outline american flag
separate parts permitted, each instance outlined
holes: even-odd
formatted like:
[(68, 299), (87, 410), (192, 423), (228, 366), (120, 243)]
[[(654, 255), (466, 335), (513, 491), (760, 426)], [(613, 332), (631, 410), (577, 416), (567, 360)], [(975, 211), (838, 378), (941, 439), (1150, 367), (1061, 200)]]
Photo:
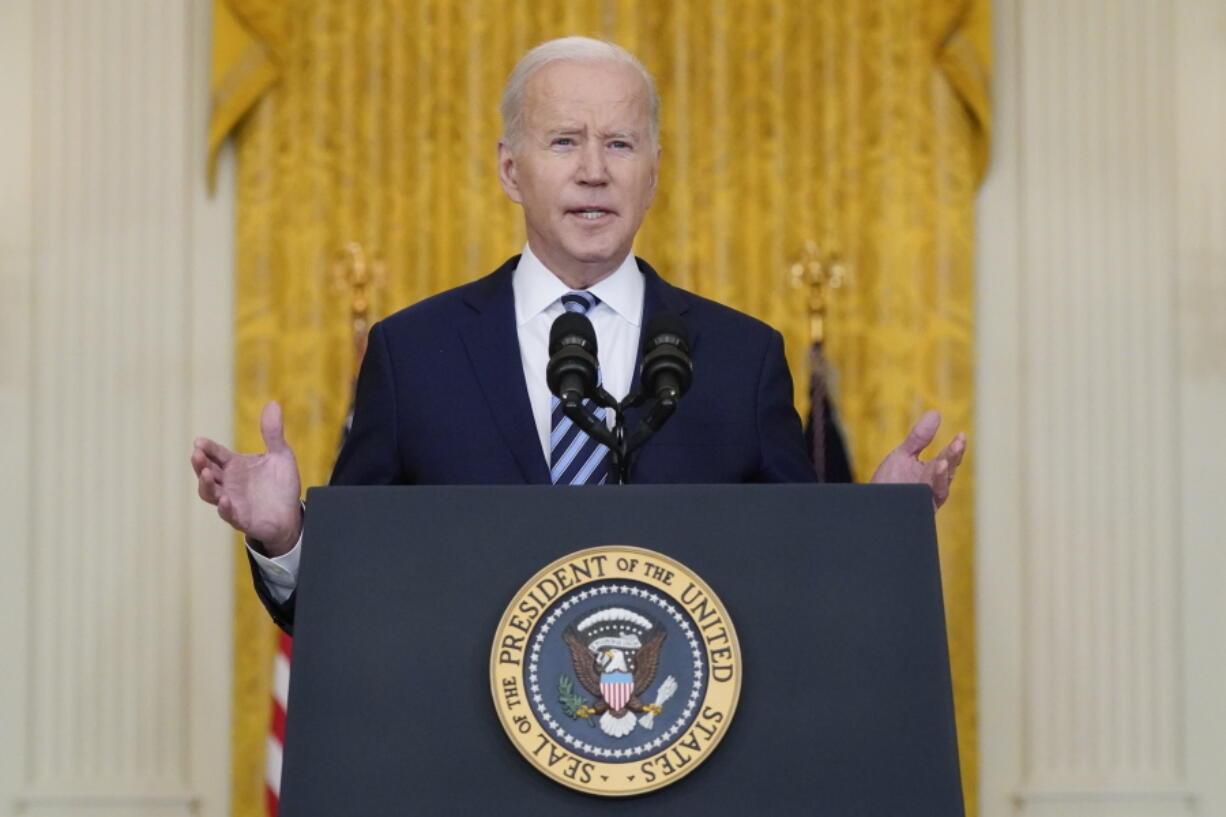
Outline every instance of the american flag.
[(266, 743), (265, 778), (265, 804), (268, 817), (274, 817), (278, 815), (286, 715), (292, 648), (292, 638), (284, 632), (279, 632), (277, 650), (273, 664), (272, 687), (272, 712), (269, 732)]
[(821, 341), (815, 341), (810, 348), (810, 381), (809, 385), (810, 409), (805, 431), (810, 456), (820, 482), (849, 483), (854, 481), (846, 444), (832, 403), (829, 385), (830, 367), (824, 356)]

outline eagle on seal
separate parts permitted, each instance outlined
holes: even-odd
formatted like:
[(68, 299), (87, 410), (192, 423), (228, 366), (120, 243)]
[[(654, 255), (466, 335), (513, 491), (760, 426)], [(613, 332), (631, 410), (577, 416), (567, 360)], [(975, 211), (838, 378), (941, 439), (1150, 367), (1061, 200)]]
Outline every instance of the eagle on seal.
[(635, 713), (645, 714), (644, 726), (650, 726), (652, 717), (663, 712), (660, 703), (644, 703), (640, 698), (651, 685), (656, 675), (666, 632), (642, 616), (624, 608), (607, 608), (565, 629), (562, 635), (569, 648), (575, 673), (580, 683), (596, 700), (591, 704), (578, 707), (574, 715), (580, 718), (600, 717), (598, 723), (605, 733), (614, 737), (623, 737), (632, 731), (638, 721)]

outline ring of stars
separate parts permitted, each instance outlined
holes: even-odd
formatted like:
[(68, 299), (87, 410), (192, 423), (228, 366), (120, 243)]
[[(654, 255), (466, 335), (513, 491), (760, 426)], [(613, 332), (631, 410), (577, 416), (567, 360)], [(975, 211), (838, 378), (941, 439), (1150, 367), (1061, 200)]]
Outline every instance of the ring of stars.
[[(705, 676), (703, 653), (693, 628), (682, 612), (669, 598), (649, 589), (630, 585), (602, 584), (586, 588), (561, 601), (541, 623), (533, 641), (527, 673), (527, 677), (533, 708), (543, 724), (568, 746), (592, 756), (614, 760), (630, 760), (665, 748), (681, 730), (698, 705)], [(691, 691), (678, 719), (653, 739), (633, 747), (613, 749), (594, 746), (569, 733), (559, 721), (546, 709), (539, 681), (538, 660), (545, 638), (556, 623), (570, 609), (588, 598), (618, 594), (652, 603), (674, 620), (687, 640), (692, 661), (693, 682)]]

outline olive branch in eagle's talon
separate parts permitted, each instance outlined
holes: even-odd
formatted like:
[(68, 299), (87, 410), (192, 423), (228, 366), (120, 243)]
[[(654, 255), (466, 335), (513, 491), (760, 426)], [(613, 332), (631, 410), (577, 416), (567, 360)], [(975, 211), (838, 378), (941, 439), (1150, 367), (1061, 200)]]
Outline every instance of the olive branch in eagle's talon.
[(587, 706), (584, 698), (575, 692), (574, 683), (568, 675), (563, 674), (558, 677), (557, 689), (559, 702), (565, 714), (573, 719), (587, 718), (596, 713), (591, 707)]

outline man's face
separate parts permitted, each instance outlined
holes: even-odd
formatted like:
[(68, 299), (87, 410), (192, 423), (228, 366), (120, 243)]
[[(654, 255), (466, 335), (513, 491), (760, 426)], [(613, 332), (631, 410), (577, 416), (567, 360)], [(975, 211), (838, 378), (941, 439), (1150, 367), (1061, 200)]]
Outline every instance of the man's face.
[(571, 286), (589, 286), (612, 272), (632, 248), (633, 239), (652, 200), (656, 183), (658, 149), (650, 142), (648, 92), (644, 81), (632, 67), (616, 62), (557, 61), (542, 68), (527, 82), (523, 103), (523, 127), (518, 145), (499, 144), (499, 176), (509, 197), (523, 207), (529, 242), (535, 255)]

